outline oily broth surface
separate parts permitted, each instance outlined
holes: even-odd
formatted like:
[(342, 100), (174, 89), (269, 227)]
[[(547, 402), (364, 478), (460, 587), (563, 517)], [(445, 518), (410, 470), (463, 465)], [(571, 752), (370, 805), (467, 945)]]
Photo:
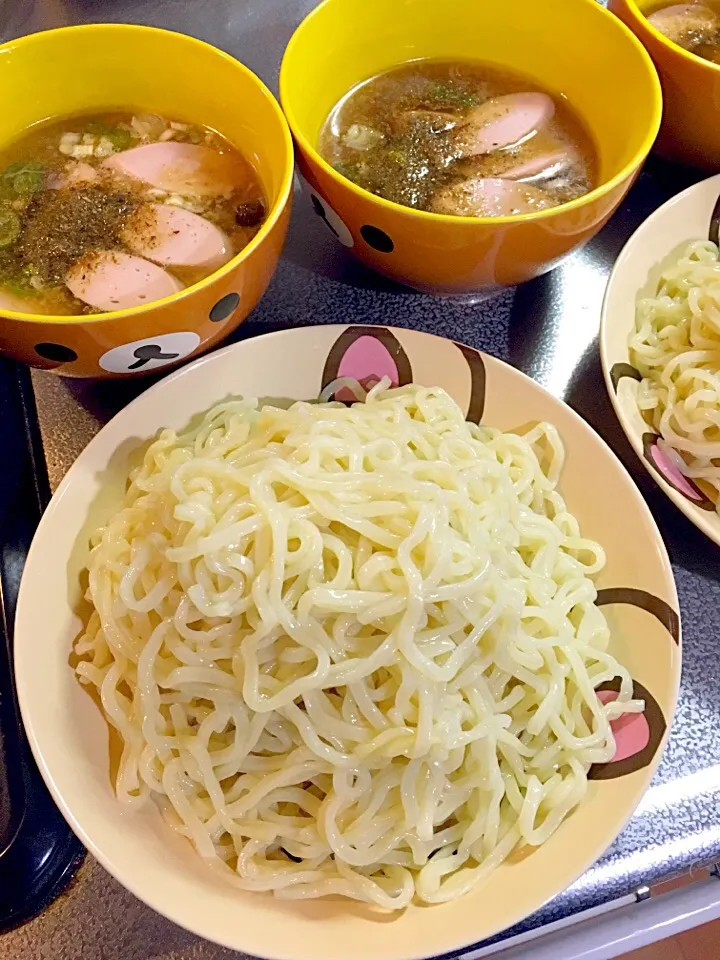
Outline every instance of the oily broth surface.
[[(22, 217), (28, 201), (49, 193), (53, 176), (61, 177), (75, 159), (60, 152), (59, 144), (63, 135), (70, 132), (100, 136), (127, 128), (134, 116), (144, 116), (143, 111), (127, 108), (55, 118), (34, 125), (0, 152), (0, 209), (13, 209)], [(257, 233), (265, 219), (265, 214), (255, 226), (244, 226), (237, 223), (236, 211), (239, 204), (261, 200), (266, 214), (267, 204), (257, 172), (242, 152), (217, 132), (207, 127), (186, 123), (174, 117), (162, 117), (168, 124), (177, 123), (187, 128), (174, 134), (175, 142), (197, 143), (209, 146), (220, 154), (231, 154), (242, 171), (242, 177), (231, 197), (203, 198), (202, 209), (196, 205), (194, 211), (220, 227), (229, 237), (235, 254), (241, 251)], [(19, 271), (11, 256), (12, 249), (0, 246), (0, 292), (4, 289), (13, 294), (32, 298), (30, 311), (62, 316), (102, 312), (76, 299), (64, 285), (47, 284), (40, 290), (30, 284), (31, 272)], [(24, 165), (44, 171), (43, 185), (27, 197), (14, 192), (12, 178), (4, 176), (4, 172)], [(148, 184), (123, 178), (123, 190), (139, 202), (162, 202)], [(173, 266), (166, 268), (186, 286), (199, 282), (214, 271), (198, 267)], [(146, 140), (130, 139), (122, 149), (128, 149), (159, 141), (157, 136)], [(82, 157), (82, 162), (99, 169), (104, 158)]]
[[(537, 181), (557, 205), (587, 193), (597, 185), (598, 160), (593, 138), (564, 96), (554, 95), (533, 79), (494, 65), (465, 61), (423, 60), (408, 63), (376, 76), (354, 88), (336, 105), (323, 126), (319, 140), (319, 153), (341, 173), (363, 188), (386, 199), (421, 210), (429, 210), (436, 191), (444, 185), (458, 183), (472, 177), (498, 177), (514, 163), (566, 145), (577, 158), (570, 176), (546, 182)], [(416, 125), (411, 131), (398, 132), (398, 116), (409, 110), (430, 110), (465, 118), (471, 109), (494, 97), (523, 92), (541, 92), (552, 96), (556, 113), (550, 123), (518, 148), (499, 150), (486, 156), (460, 160), (454, 155), (452, 136)], [(371, 128), (379, 133), (379, 141), (360, 151), (346, 144), (345, 134), (354, 125)]]
[[(720, 66), (720, 0), (701, 0), (697, 5), (711, 10), (718, 17), (718, 26), (716, 30), (698, 31), (691, 28), (680, 37), (668, 36), (675, 43), (699, 57)], [(678, 5), (678, 0), (663, 0), (663, 2), (653, 4), (642, 11), (647, 18), (661, 11)], [(666, 33), (659, 24), (654, 24), (660, 31)]]

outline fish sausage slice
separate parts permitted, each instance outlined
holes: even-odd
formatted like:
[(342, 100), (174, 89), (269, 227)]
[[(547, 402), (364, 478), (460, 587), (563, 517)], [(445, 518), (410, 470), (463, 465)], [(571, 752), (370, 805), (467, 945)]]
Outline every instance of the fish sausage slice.
[(532, 185), (501, 178), (476, 178), (443, 188), (436, 193), (432, 205), (433, 212), (452, 215), (481, 217), (508, 216), (534, 212), (557, 205), (546, 192)]
[(517, 164), (500, 173), (499, 177), (504, 179), (519, 180), (531, 179), (542, 174), (548, 175), (556, 173), (568, 166), (572, 158), (568, 151), (559, 150), (540, 154), (523, 162)]
[(700, 40), (720, 29), (720, 17), (711, 9), (699, 3), (674, 5), (655, 12), (648, 17), (648, 21), (669, 39), (681, 45), (695, 39)]
[(194, 267), (215, 270), (232, 258), (233, 250), (229, 239), (225, 233), (208, 220), (185, 209), (164, 204), (148, 204), (143, 206), (128, 224), (123, 233), (123, 239), (133, 253), (164, 266)]
[(145, 182), (160, 190), (184, 196), (208, 197), (228, 194), (244, 181), (245, 170), (238, 158), (221, 153), (206, 146), (167, 141), (143, 145), (111, 156), (103, 162), (104, 166), (128, 177)]
[(157, 265), (139, 257), (130, 255), (120, 251), (102, 251), (89, 254), (71, 268), (66, 278), (66, 285), (74, 297), (102, 311), (118, 310), (141, 306), (166, 297), (183, 289), (182, 283)]
[(69, 187), (84, 186), (94, 182), (98, 179), (98, 174), (96, 169), (88, 163), (82, 162), (75, 162), (67, 164), (63, 172), (52, 173), (47, 186), (51, 189), (65, 189)]
[(517, 93), (494, 98), (475, 108), (468, 113), (462, 126), (457, 129), (456, 145), (459, 157), (464, 158), (485, 154), (519, 143), (551, 120), (555, 111), (554, 103), (550, 97), (542, 93)]

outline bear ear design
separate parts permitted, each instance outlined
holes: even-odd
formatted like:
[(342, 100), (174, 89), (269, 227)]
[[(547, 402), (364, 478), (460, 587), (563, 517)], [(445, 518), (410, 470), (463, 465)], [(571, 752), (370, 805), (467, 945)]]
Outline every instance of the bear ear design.
[(709, 512), (714, 512), (716, 508), (714, 503), (693, 480), (684, 475), (675, 459), (678, 455), (671, 451), (659, 435), (649, 432), (642, 435), (644, 457), (658, 474), (675, 490), (685, 498), (700, 508)]
[(462, 344), (456, 343), (456, 345), (463, 355), (470, 369), (471, 382), (470, 397), (466, 414), (466, 420), (476, 424), (480, 424), (484, 412), (486, 389), (486, 374), (485, 367), (481, 353), (474, 349)]
[[(626, 714), (610, 722), (616, 744), (616, 751), (613, 759), (605, 763), (592, 765), (588, 773), (588, 780), (604, 780), (618, 778), (642, 769), (652, 761), (663, 740), (667, 724), (657, 702), (647, 689), (638, 682), (633, 680), (633, 698), (644, 700), (645, 706), (643, 713)], [(604, 704), (617, 698), (620, 688), (620, 677), (602, 684), (596, 691), (599, 700)]]
[[(626, 714), (610, 722), (616, 741), (616, 751), (613, 759), (605, 763), (592, 765), (587, 779), (596, 780), (614, 779), (644, 768), (652, 761), (663, 740), (667, 724), (658, 703), (649, 691), (637, 681), (633, 679), (633, 698), (643, 700), (646, 706), (642, 714)], [(680, 621), (677, 612), (664, 600), (642, 589), (618, 587), (599, 590), (596, 601), (597, 606), (616, 604), (628, 604), (643, 610), (655, 617), (665, 628), (676, 645), (680, 644)], [(595, 690), (599, 700), (604, 704), (617, 698), (620, 688), (620, 677), (602, 684)]]
[(664, 600), (642, 589), (625, 587), (599, 589), (595, 605), (600, 606), (615, 604), (625, 604), (637, 607), (653, 615), (666, 629), (676, 644), (680, 644), (680, 621), (678, 613)]
[[(392, 387), (408, 385), (414, 381), (410, 361), (401, 344), (388, 328), (369, 326), (354, 326), (346, 329), (331, 347), (323, 370), (321, 390), (340, 377), (352, 377), (368, 389), (384, 377), (389, 377)], [(340, 389), (333, 399), (351, 402), (357, 398), (349, 391)]]
[(720, 195), (715, 202), (711, 215), (708, 234), (710, 241), (720, 246)]
[[(682, 472), (682, 462), (680, 458), (659, 435), (653, 432), (646, 432), (642, 434), (643, 456), (657, 474), (679, 494), (700, 508), (709, 512), (715, 511), (716, 506), (700, 486)], [(636, 368), (626, 362), (620, 362), (613, 365), (610, 371), (610, 380), (617, 395), (620, 380), (627, 378), (640, 382), (643, 377)], [(715, 234), (717, 238), (718, 211), (720, 206), (720, 198), (713, 216)]]
[[(330, 348), (323, 370), (321, 391), (338, 378), (346, 377), (356, 380), (368, 389), (384, 377), (388, 377), (392, 386), (404, 386), (414, 381), (412, 360), (394, 333), (389, 328), (367, 325), (347, 327)], [(464, 385), (461, 392), (463, 406), (467, 404), (466, 419), (476, 424), (481, 421), (484, 411), (486, 391), (486, 372), (482, 354), (472, 348), (453, 342), (451, 350), (455, 348), (462, 354), (470, 375), (469, 389)], [(432, 357), (428, 357), (425, 351), (415, 359), (422, 373), (420, 382), (432, 385)], [(352, 402), (357, 399), (348, 389), (340, 388), (334, 396), (335, 401)], [(454, 359), (449, 368), (457, 370)]]
[(620, 362), (613, 365), (610, 371), (610, 377), (615, 393), (617, 393), (619, 381), (624, 378), (629, 378), (639, 382), (643, 379), (638, 370), (628, 363), (624, 362)]

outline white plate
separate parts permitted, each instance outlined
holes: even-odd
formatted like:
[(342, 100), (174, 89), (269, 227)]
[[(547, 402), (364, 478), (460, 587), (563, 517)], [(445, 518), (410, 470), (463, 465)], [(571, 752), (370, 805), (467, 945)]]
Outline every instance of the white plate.
[[(38, 764), (59, 806), (85, 845), (124, 886), (158, 912), (200, 935), (246, 953), (285, 960), (399, 960), (431, 957), (475, 943), (524, 918), (576, 879), (612, 843), (646, 790), (660, 756), (675, 706), (681, 665), (677, 597), (667, 554), (649, 510), (625, 470), (603, 441), (570, 409), (509, 366), (446, 340), (415, 332), (376, 327), (318, 326), (286, 331), (245, 341), (201, 359), (156, 385), (116, 416), (88, 446), (64, 479), (43, 518), (29, 554), (20, 591), (15, 635), (17, 683), (22, 713)], [(110, 776), (108, 728), (94, 701), (79, 685), (68, 663), (72, 642), (79, 631), (80, 576), (87, 557), (89, 532), (109, 517), (123, 495), (129, 455), (164, 426), (181, 428), (195, 415), (231, 394), (312, 399), (342, 368), (359, 378), (390, 369), (399, 381), (444, 386), (473, 418), (508, 430), (543, 418), (555, 423), (568, 450), (562, 490), (585, 535), (602, 541), (609, 561), (599, 580), (600, 601), (612, 627), (612, 650), (628, 668), (648, 706), (635, 728), (629, 756), (594, 769), (588, 797), (544, 847), (509, 859), (481, 887), (463, 899), (442, 906), (410, 908), (395, 917), (382, 916), (358, 904), (338, 900), (285, 902), (264, 894), (243, 893), (212, 874), (186, 841), (172, 832), (152, 806), (140, 812), (124, 811), (115, 798)]]
[(610, 277), (603, 304), (600, 337), (601, 360), (606, 384), (614, 408), (629, 441), (645, 467), (659, 486), (682, 511), (690, 521), (716, 543), (720, 545), (720, 517), (714, 505), (702, 491), (684, 477), (656, 445), (657, 437), (642, 416), (636, 403), (636, 388), (640, 375), (630, 362), (628, 339), (635, 326), (635, 310), (638, 297), (654, 296), (662, 270), (675, 261), (690, 241), (707, 239), (720, 193), (720, 174), (690, 187), (661, 206), (635, 231), (618, 257)]

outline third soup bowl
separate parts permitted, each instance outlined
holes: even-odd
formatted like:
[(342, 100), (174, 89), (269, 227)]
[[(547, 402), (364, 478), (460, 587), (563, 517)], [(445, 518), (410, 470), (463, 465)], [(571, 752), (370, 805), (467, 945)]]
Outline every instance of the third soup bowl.
[(658, 152), (669, 159), (694, 165), (713, 172), (720, 168), (720, 128), (714, 119), (720, 100), (720, 65), (701, 58), (672, 42), (649, 22), (647, 15), (658, 8), (657, 0), (610, 0), (608, 8), (633, 30), (651, 55), (661, 80), (664, 104), (662, 124), (658, 141)]

